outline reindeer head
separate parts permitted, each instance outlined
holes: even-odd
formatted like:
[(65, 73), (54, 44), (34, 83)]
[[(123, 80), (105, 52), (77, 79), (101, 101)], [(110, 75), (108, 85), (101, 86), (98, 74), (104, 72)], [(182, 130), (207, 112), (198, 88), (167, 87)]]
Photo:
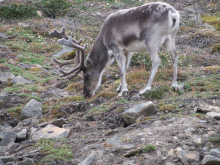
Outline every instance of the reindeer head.
[[(90, 58), (87, 58), (84, 62), (85, 55), (85, 51), (87, 47), (86, 43), (83, 48), (80, 44), (82, 42), (82, 38), (78, 41), (70, 36), (65, 35), (65, 28), (63, 27), (61, 32), (57, 32), (57, 29), (50, 33), (50, 36), (60, 38), (57, 42), (60, 44), (75, 48), (76, 50), (76, 55), (75, 60), (68, 60), (64, 62), (61, 62), (55, 58), (53, 58), (53, 61), (60, 67), (58, 71), (62, 73), (61, 77), (67, 76), (67, 80), (76, 77), (82, 70), (84, 80), (83, 95), (86, 97), (91, 97), (100, 84), (101, 80), (101, 74), (100, 72), (96, 70), (96, 66), (95, 66)], [(68, 64), (72, 64), (75, 63), (75, 68), (74, 66), (71, 70), (67, 71), (62, 70), (61, 67)]]

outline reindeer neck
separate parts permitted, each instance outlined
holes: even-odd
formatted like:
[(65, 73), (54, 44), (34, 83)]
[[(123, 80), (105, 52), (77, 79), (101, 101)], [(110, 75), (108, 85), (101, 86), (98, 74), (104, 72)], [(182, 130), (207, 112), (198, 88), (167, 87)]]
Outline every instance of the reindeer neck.
[(103, 43), (103, 41), (101, 37), (99, 36), (101, 35), (99, 35), (96, 40), (94, 44), (90, 53), (89, 58), (92, 60), (94, 67), (101, 71), (105, 68), (108, 61), (109, 60), (108, 55), (108, 51), (106, 47)]

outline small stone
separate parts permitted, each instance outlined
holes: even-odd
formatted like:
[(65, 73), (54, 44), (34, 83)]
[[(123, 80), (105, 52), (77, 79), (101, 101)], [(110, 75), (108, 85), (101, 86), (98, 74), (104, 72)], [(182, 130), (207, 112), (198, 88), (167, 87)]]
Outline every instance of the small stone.
[(186, 150), (190, 149), (189, 148), (187, 145), (183, 145), (183, 149)]
[(217, 134), (216, 133), (215, 131), (209, 131), (208, 134), (209, 136), (213, 136)]
[(11, 155), (13, 156), (0, 156), (0, 161), (1, 159), (4, 163), (16, 161), (17, 160), (15, 156)]
[(202, 140), (201, 137), (197, 137), (192, 141), (198, 144), (202, 144)]
[(129, 109), (125, 111), (122, 115), (122, 121), (124, 122), (125, 126), (128, 126), (135, 123), (138, 118), (142, 116), (146, 117), (152, 115), (156, 114), (157, 112), (157, 110), (153, 102), (149, 101), (148, 102), (140, 104), (135, 105)]
[(121, 145), (121, 141), (123, 140), (119, 137), (115, 136), (116, 137), (108, 138), (106, 141), (106, 143), (112, 146), (115, 146), (120, 147)]
[(8, 40), (8, 37), (6, 33), (0, 33), (0, 42), (4, 42), (4, 41)]
[(174, 156), (175, 154), (174, 150), (175, 151), (174, 149), (170, 149), (170, 151), (168, 153), (169, 156)]
[(19, 74), (18, 76), (14, 77), (13, 84), (28, 84), (31, 82), (21, 76)]
[(184, 119), (183, 126), (188, 127), (194, 127), (196, 124), (196, 119), (191, 117), (188, 117)]
[(17, 163), (19, 164), (17, 165), (35, 165), (32, 159), (28, 158), (27, 159)]
[(4, 72), (6, 73), (1, 73), (0, 76), (0, 83), (5, 84), (9, 83), (8, 82), (13, 80), (14, 79), (14, 75), (13, 74), (9, 72)]
[(215, 156), (219, 158), (220, 158), (220, 153), (219, 149), (215, 148), (216, 149), (211, 149), (210, 154), (211, 155)]
[(94, 161), (95, 163), (96, 154), (95, 153), (91, 153), (86, 159), (76, 165), (90, 165), (95, 164)]
[(26, 140), (27, 133), (27, 129), (23, 129), (19, 132), (18, 132), (16, 137), (18, 141), (22, 141)]
[(67, 123), (66, 122), (63, 118), (59, 118), (61, 119), (56, 119), (51, 122), (51, 124), (52, 124), (61, 128), (62, 128), (62, 125)]

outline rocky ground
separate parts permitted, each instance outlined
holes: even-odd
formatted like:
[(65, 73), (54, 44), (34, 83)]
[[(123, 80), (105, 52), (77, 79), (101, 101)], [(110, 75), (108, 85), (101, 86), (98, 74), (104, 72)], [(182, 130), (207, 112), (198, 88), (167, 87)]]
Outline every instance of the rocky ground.
[[(172, 67), (171, 60), (168, 54), (161, 50), (161, 65), (153, 83), (153, 90), (144, 96), (134, 97), (137, 92), (143, 88), (149, 76), (151, 64), (149, 55), (139, 54), (134, 55), (127, 76), (128, 87), (130, 92), (127, 96), (118, 99), (116, 89), (120, 81), (116, 63), (105, 71), (101, 86), (93, 98), (85, 99), (82, 95), (82, 79), (81, 75), (69, 81), (59, 77), (58, 67), (53, 63), (51, 57), (64, 48), (57, 43), (55, 39), (48, 35), (54, 28), (59, 30), (65, 26), (69, 35), (73, 36), (77, 39), (83, 38), (83, 44), (88, 43), (88, 54), (103, 22), (107, 15), (122, 8), (127, 8), (143, 4), (143, 1), (132, 1), (122, 0), (117, 2), (91, 1), (72, 1), (73, 5), (72, 9), (67, 12), (65, 16), (54, 19), (42, 17), (23, 20), (1, 20), (0, 31), (0, 164), (29, 164), (69, 164), (90, 165), (94, 164), (101, 165), (147, 165), (151, 164), (160, 165), (216, 165), (220, 164), (220, 61), (220, 27), (219, 12), (220, 5), (218, 1), (166, 0), (180, 12), (181, 16), (180, 28), (176, 40), (176, 44), (179, 56), (178, 81), (181, 87), (179, 91), (170, 89), (172, 78)], [(65, 60), (70, 58), (74, 55), (74, 51), (57, 58)], [(5, 5), (11, 2), (2, 0), (0, 4)], [(72, 65), (64, 66), (65, 70), (71, 69)]]

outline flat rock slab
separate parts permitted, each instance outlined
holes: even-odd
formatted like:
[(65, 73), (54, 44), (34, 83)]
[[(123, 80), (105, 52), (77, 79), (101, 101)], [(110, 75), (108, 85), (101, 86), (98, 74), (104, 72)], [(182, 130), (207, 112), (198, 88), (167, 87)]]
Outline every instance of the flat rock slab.
[(41, 118), (42, 116), (42, 107), (41, 102), (36, 101), (35, 99), (31, 99), (25, 106), (22, 110), (21, 115), (21, 119), (31, 118), (32, 117)]
[(129, 109), (125, 111), (122, 115), (122, 121), (124, 122), (125, 126), (127, 126), (135, 123), (138, 118), (142, 116), (146, 117), (149, 116), (153, 115), (157, 113), (157, 109), (154, 104), (153, 102), (149, 101), (148, 102), (135, 105)]
[(215, 119), (220, 120), (220, 113), (213, 112), (210, 112), (206, 113), (206, 118), (209, 119)]
[(203, 103), (199, 103), (198, 105), (194, 110), (195, 112), (199, 111), (208, 112), (215, 112), (220, 113), (220, 107), (210, 105)]
[(51, 124), (48, 125), (44, 128), (41, 130), (35, 132), (32, 137), (32, 140), (36, 141), (40, 139), (41, 138), (54, 138), (67, 137), (69, 133), (70, 130), (68, 129), (60, 128)]

